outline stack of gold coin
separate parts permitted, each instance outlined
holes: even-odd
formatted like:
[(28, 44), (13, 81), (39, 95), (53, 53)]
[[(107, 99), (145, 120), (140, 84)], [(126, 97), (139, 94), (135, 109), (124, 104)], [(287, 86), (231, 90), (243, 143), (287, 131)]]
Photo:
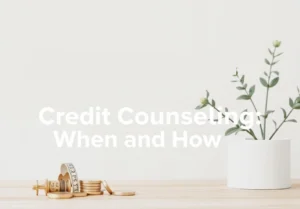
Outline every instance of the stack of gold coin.
[(101, 190), (101, 185), (102, 181), (100, 180), (81, 180), (80, 183), (81, 192), (84, 192), (88, 194), (89, 195), (101, 195), (104, 193)]

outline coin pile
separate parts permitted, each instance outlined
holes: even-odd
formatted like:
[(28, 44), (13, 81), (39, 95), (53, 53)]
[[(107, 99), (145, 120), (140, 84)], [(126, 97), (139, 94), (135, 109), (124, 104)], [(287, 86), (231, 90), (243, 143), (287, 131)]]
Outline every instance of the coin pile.
[(101, 195), (104, 193), (101, 190), (101, 185), (102, 181), (100, 180), (80, 180), (80, 186), (81, 192), (85, 192), (86, 193), (89, 195)]
[(68, 199), (74, 197), (84, 197), (88, 195), (103, 195), (104, 192), (101, 189), (101, 185), (103, 185), (105, 190), (109, 195), (122, 196), (131, 196), (135, 195), (135, 191), (118, 191), (112, 190), (108, 184), (105, 180), (78, 180), (76, 169), (72, 163), (65, 163), (61, 165), (61, 171), (58, 177), (58, 180), (50, 180), (46, 179), (43, 185), (36, 181), (36, 185), (32, 186), (34, 191), (35, 189), (37, 197), (39, 194), (39, 190), (44, 190), (46, 195), (51, 199)]

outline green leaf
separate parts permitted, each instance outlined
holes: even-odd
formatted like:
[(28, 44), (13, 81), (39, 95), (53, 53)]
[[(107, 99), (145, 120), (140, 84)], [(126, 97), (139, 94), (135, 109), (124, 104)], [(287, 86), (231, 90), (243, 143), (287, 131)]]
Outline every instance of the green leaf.
[(289, 104), (292, 109), (294, 105), (294, 104), (292, 99), (290, 97), (289, 100)]
[(283, 52), (279, 53), (276, 55), (274, 56), (277, 57), (283, 54)]
[(266, 117), (267, 119), (268, 115), (275, 112), (274, 110), (269, 110), (268, 112), (267, 110)]
[(260, 78), (260, 81), (263, 86), (268, 87), (268, 83), (267, 82), (264, 78)]
[(237, 82), (239, 81), (234, 80), (230, 81), (233, 83)]
[(210, 94), (206, 89), (206, 98), (209, 98)]
[(295, 103), (300, 103), (300, 96), (295, 99)]
[(212, 105), (214, 108), (216, 104), (214, 100), (212, 98)]
[(261, 117), (266, 118), (268, 118), (268, 115), (276, 111), (272, 110), (268, 110), (270, 111), (267, 111), (265, 115), (261, 115)]
[(283, 108), (281, 108), (283, 112), (284, 118), (284, 120), (287, 116), (286, 110)]
[(266, 59), (265, 58), (265, 63), (269, 65), (270, 65), (270, 62)]
[(225, 137), (226, 136), (230, 135), (240, 130), (240, 128), (238, 127), (231, 127), (233, 128), (229, 128), (225, 133)]
[(243, 75), (240, 80), (240, 81), (243, 85), (244, 83), (245, 76)]
[(225, 112), (228, 112), (229, 111), (227, 107), (225, 107)]
[(235, 87), (239, 90), (245, 90), (245, 88), (243, 87), (237, 86), (239, 87)]
[(279, 61), (280, 60), (276, 61), (275, 61), (270, 64), (274, 65), (277, 64)]
[(291, 120), (287, 120), (284, 122), (292, 122), (297, 123), (297, 120), (293, 119), (289, 119)]
[(250, 100), (251, 98), (251, 96), (247, 95), (242, 95), (238, 97), (237, 100)]
[(264, 75), (268, 77), (268, 76), (267, 72), (264, 72)]
[(275, 129), (277, 129), (277, 124), (275, 120), (273, 120), (274, 126), (275, 124)]
[(293, 105), (293, 109), (300, 109), (300, 103), (295, 104)]
[(277, 77), (273, 79), (270, 84), (269, 87), (273, 87), (278, 83), (279, 79), (279, 77)]
[(279, 75), (279, 72), (277, 71), (272, 71), (272, 73), (275, 73), (273, 74)]
[(272, 55), (273, 57), (273, 52), (268, 48), (268, 50), (271, 56)]
[(297, 85), (297, 90), (300, 97), (300, 90), (298, 86)]
[(255, 90), (255, 85), (253, 85), (249, 90), (249, 95), (252, 96), (254, 94)]
[(198, 110), (203, 108), (207, 106), (208, 105), (199, 105), (194, 109), (197, 109)]

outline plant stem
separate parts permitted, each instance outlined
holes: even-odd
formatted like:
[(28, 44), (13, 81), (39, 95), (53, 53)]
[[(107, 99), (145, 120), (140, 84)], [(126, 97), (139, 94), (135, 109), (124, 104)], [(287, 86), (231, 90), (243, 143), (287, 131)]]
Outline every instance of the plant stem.
[[(246, 132), (250, 135), (256, 140), (257, 140), (257, 138), (254, 133), (252, 129), (247, 130), (245, 129)], [(225, 117), (225, 114), (223, 113), (215, 107), (210, 104), (212, 103), (208, 103), (209, 107), (210, 106), (218, 112), (222, 113), (222, 116)], [(229, 119), (234, 125), (235, 123), (230, 117)]]
[(290, 115), (292, 113), (294, 109), (291, 109), (287, 116), (286, 115), (286, 119), (285, 117), (284, 119), (277, 129), (276, 129), (269, 139), (270, 140), (271, 140), (281, 127), (286, 121)]
[[(251, 96), (250, 100), (254, 108), (254, 109), (256, 112), (257, 114), (258, 111), (255, 104), (254, 105), (254, 101), (253, 101)], [(262, 137), (264, 137), (264, 134), (261, 122), (260, 125), (260, 129)], [(238, 78), (242, 86), (243, 85), (244, 85), (241, 81), (239, 76), (237, 75)], [(249, 96), (249, 94), (246, 88), (244, 89), (247, 95)], [(259, 116), (257, 116), (258, 120), (261, 121)]]
[[(217, 109), (217, 108), (213, 106), (209, 103), (208, 103), (211, 107), (215, 109), (216, 111), (221, 113), (221, 111)], [(234, 122), (230, 117), (229, 119), (233, 124)], [(225, 115), (226, 114), (222, 113), (222, 116), (225, 117)]]
[[(275, 46), (272, 56), (272, 60), (270, 64), (268, 79), (268, 83), (267, 81), (268, 84), (266, 96), (265, 107), (265, 111), (264, 115), (268, 114), (267, 113), (268, 105), (269, 89), (269, 85), (272, 71), (273, 62), (275, 57), (276, 48)], [(265, 141), (266, 137), (266, 127), (267, 129), (266, 122), (267, 122), (266, 119), (268, 118), (264, 117), (264, 127), (263, 134), (264, 132), (263, 138)]]

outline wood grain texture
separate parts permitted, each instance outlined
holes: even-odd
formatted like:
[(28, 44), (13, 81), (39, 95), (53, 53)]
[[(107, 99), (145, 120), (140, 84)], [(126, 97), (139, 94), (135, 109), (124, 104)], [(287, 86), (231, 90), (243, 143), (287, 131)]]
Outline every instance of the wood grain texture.
[(292, 189), (280, 190), (250, 190), (228, 189), (223, 181), (109, 181), (112, 189), (121, 190), (136, 191), (137, 195), (130, 197), (111, 196), (107, 195), (99, 196), (91, 196), (80, 198), (76, 198), (65, 200), (52, 200), (42, 195), (37, 197), (31, 187), (34, 182), (23, 181), (17, 182), (0, 181), (0, 208), (29, 208), (46, 209), (50, 208), (61, 209), (73, 208), (106, 209), (114, 208), (119, 209), (162, 209), (166, 208), (179, 209), (194, 209), (198, 208), (219, 209), (223, 208), (228, 209), (254, 209), (258, 208), (265, 209), (271, 208), (300, 209), (300, 181), (298, 180), (293, 183)]

